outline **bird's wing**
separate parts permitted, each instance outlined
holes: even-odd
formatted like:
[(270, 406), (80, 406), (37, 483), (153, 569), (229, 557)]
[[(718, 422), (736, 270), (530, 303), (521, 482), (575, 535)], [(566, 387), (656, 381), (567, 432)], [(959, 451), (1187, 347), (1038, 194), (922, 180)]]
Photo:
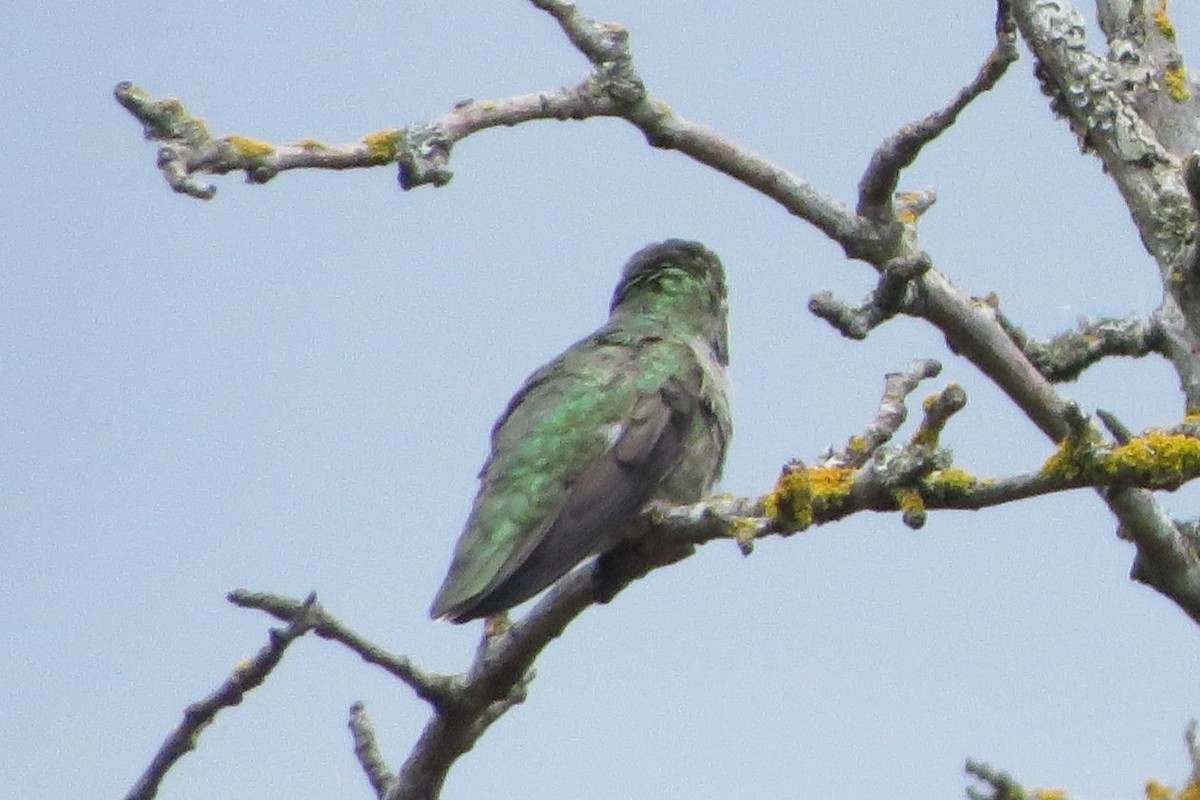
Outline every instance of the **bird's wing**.
[(665, 473), (678, 461), (696, 403), (668, 368), (656, 367), (656, 357), (679, 358), (680, 350), (649, 342), (645, 347), (608, 347), (594, 340), (583, 359), (575, 347), (534, 374), (513, 400), (493, 430), (493, 451), (481, 474), (481, 488), (443, 588), (434, 603), (432, 615), (466, 619), (503, 610), (542, 590), (581, 560), (616, 543), (620, 531), (651, 496)]

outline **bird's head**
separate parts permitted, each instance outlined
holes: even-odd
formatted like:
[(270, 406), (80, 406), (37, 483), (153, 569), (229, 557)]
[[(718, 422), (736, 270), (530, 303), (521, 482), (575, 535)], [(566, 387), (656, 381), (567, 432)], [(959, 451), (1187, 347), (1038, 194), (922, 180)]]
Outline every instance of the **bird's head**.
[(610, 313), (613, 321), (624, 321), (634, 318), (648, 318), (702, 337), (710, 343), (722, 363), (728, 363), (727, 292), (723, 266), (715, 254), (698, 242), (675, 239), (670, 239), (659, 243), (648, 245), (633, 255), (624, 267), (621, 279), (614, 293)]

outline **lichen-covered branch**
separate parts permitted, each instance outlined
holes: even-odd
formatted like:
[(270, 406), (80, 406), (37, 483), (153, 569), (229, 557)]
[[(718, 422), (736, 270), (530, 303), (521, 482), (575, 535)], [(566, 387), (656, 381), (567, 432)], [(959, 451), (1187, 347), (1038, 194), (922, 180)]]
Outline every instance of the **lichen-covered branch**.
[[(1070, 432), (1068, 409), (1072, 406), (1057, 394), (1051, 384), (1025, 356), (999, 320), (994, 305), (972, 301), (953, 286), (942, 273), (933, 268), (914, 285), (919, 290), (908, 312), (929, 320), (945, 333), (950, 347), (973, 362), (999, 386), (1049, 438), (1062, 441)], [(1130, 576), (1169, 597), (1195, 621), (1200, 622), (1200, 567), (1175, 524), (1148, 492), (1118, 483), (1101, 494), (1119, 520), (1119, 529), (1139, 550)]]
[[(1200, 315), (1200, 305), (1183, 269), (1197, 223), (1197, 214), (1186, 186), (1179, 156), (1165, 145), (1152, 117), (1145, 114), (1140, 99), (1148, 86), (1155, 85), (1153, 66), (1144, 39), (1164, 22), (1145, 18), (1152, 11), (1143, 4), (1132, 10), (1140, 16), (1121, 29), (1140, 32), (1113, 42), (1114, 50), (1107, 59), (1088, 51), (1082, 17), (1070, 3), (1041, 0), (1013, 0), (1013, 11), (1021, 34), (1037, 58), (1044, 89), (1052, 96), (1054, 109), (1067, 120), (1085, 148), (1098, 155), (1123, 197), (1146, 247), (1157, 263), (1165, 288), (1176, 297), (1194, 335)], [(1129, 48), (1136, 48), (1136, 57), (1127, 57)]]
[(1156, 325), (1147, 323), (1135, 317), (1119, 319), (1111, 318), (1080, 321), (1078, 330), (1061, 333), (1048, 340), (1034, 340), (997, 310), (997, 320), (1007, 331), (1019, 348), (1046, 379), (1055, 383), (1075, 381), (1088, 367), (1110, 356), (1142, 357), (1162, 350), (1161, 333)]
[(664, 101), (651, 97), (635, 67), (624, 27), (584, 17), (572, 3), (559, 0), (530, 0), (537, 7), (551, 14), (574, 45), (593, 65), (590, 74), (577, 86), (531, 93), (505, 99), (462, 102), (438, 118), (374, 132), (348, 145), (332, 145), (309, 139), (282, 145), (236, 135), (213, 137), (204, 122), (185, 111), (181, 102), (172, 98), (157, 100), (125, 81), (113, 90), (118, 101), (142, 123), (147, 138), (161, 142), (158, 163), (172, 189), (204, 200), (212, 197), (217, 189), (197, 176), (244, 171), (250, 182), (261, 183), (288, 169), (343, 169), (398, 164), (401, 187), (407, 189), (426, 184), (443, 185), (451, 179), (450, 156), (454, 144), (472, 134), (499, 126), (511, 126), (531, 121), (621, 117), (638, 127), (652, 146), (677, 150), (776, 200), (791, 213), (806, 220), (859, 256), (878, 252), (878, 230), (851, 212), (845, 205), (820, 192), (799, 177), (716, 132), (677, 116)]
[(524, 700), (536, 658), (579, 615), (594, 604), (607, 603), (632, 582), (654, 570), (688, 558), (699, 544), (731, 539), (747, 554), (756, 538), (785, 536), (862, 511), (899, 511), (905, 524), (918, 529), (935, 509), (979, 509), (1075, 488), (1133, 486), (1170, 490), (1200, 475), (1200, 421), (1189, 418), (1169, 430), (1149, 432), (1119, 444), (1104, 444), (1073, 405), (1063, 412), (1072, 433), (1044, 464), (1029, 474), (982, 480), (954, 466), (950, 453), (939, 441), (948, 422), (967, 403), (964, 391), (952, 383), (923, 401), (924, 418), (909, 441), (899, 446), (887, 446), (906, 415), (901, 406), (921, 380), (937, 374), (937, 362), (917, 361), (906, 372), (889, 375), (879, 413), (864, 435), (853, 439), (844, 454), (828, 454), (812, 468), (795, 461), (786, 467), (773, 489), (761, 498), (716, 497), (685, 507), (652, 507), (642, 514), (622, 545), (563, 577), (516, 623), (490, 621), (472, 665), (462, 675), (434, 675), (364, 639), (324, 611), (311, 596), (304, 601), (240, 590), (230, 593), (230, 601), (289, 622), (286, 632), (273, 632), (270, 644), (207, 699), (189, 708), (183, 726), (173, 733), (129, 798), (152, 798), (160, 780), (219, 709), (239, 702), (243, 693), (261, 683), (290, 641), (308, 631), (348, 647), (368, 662), (384, 667), (430, 704), (432, 715), (406, 761), (395, 774), (387, 767), (362, 704), (351, 707), (349, 725), (359, 763), (380, 800), (423, 800), (437, 797), (450, 768), (499, 717)]
[[(1107, 60), (1088, 50), (1082, 16), (1067, 0), (1012, 0), (1012, 10), (1020, 32), (1037, 59), (1039, 76), (1056, 112), (1067, 119), (1083, 146), (1098, 156), (1124, 198), (1144, 245), (1157, 262), (1165, 298), (1152, 319), (1163, 352), (1177, 371), (1188, 412), (1200, 409), (1200, 379), (1196, 354), (1200, 352), (1200, 280), (1186, 268), (1192, 259), (1198, 217), (1178, 155), (1172, 151), (1178, 130), (1169, 130), (1158, 99), (1158, 113), (1148, 110), (1145, 91), (1172, 90), (1165, 73), (1156, 76), (1155, 54), (1174, 48), (1174, 33), (1164, 7), (1146, 3), (1130, 4), (1116, 14), (1116, 3), (1101, 2), (1102, 20), (1111, 45)], [(1104, 495), (1120, 521), (1120, 531), (1136, 544), (1138, 552), (1131, 575), (1171, 598), (1200, 623), (1200, 578), (1195, 557), (1178, 527), (1143, 490), (1116, 489)]]
[(1135, 109), (1153, 130), (1160, 144), (1175, 155), (1183, 156), (1200, 147), (1200, 99), (1197, 95), (1195, 81), (1190, 77), (1177, 41), (1177, 32), (1168, 14), (1167, 0), (1098, 0), (1099, 21), (1109, 43), (1109, 61), (1118, 64)]
[(406, 189), (425, 184), (444, 185), (451, 179), (450, 150), (456, 142), (476, 132), (499, 126), (510, 126), (538, 119), (574, 119), (617, 115), (617, 107), (588, 81), (576, 87), (512, 97), (502, 101), (464, 101), (440, 117), (424, 122), (367, 134), (356, 142), (335, 145), (308, 138), (291, 144), (277, 144), (237, 135), (214, 137), (204, 122), (191, 114), (175, 98), (157, 99), (126, 81), (114, 89), (115, 98), (143, 124), (146, 138), (160, 142), (158, 165), (173, 190), (206, 200), (215, 196), (216, 187), (199, 179), (200, 175), (245, 171), (248, 183), (265, 183), (283, 171), (298, 169), (352, 169), (398, 164), (401, 187)]

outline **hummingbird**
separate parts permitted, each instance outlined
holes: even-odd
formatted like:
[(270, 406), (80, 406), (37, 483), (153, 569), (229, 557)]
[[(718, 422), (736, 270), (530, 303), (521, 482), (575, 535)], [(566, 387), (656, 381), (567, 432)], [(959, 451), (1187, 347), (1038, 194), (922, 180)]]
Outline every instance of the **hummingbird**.
[(480, 486), (447, 575), (431, 607), (430, 616), (459, 623), (499, 614), (541, 592), (579, 563), (619, 545), (628, 526), (648, 502), (691, 503), (705, 495), (719, 477), (732, 432), (726, 372), (728, 361), (727, 294), (723, 266), (716, 255), (698, 242), (673, 239), (643, 247), (627, 261), (612, 298), (608, 322), (530, 375), (492, 428), (490, 453), (479, 475)]

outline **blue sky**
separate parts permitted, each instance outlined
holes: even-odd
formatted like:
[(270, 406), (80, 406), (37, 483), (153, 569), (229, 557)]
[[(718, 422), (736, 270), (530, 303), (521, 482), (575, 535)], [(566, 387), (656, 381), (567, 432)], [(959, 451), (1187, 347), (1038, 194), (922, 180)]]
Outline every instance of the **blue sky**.
[[(181, 713), (262, 644), (269, 620), (223, 602), (234, 586), (319, 598), (352, 627), (436, 670), (457, 671), (470, 663), (479, 625), (456, 627), (425, 617), (468, 509), (491, 423), (527, 373), (602, 322), (622, 262), (642, 244), (671, 236), (699, 238), (722, 256), (730, 277), (735, 429), (723, 490), (746, 495), (765, 492), (783, 462), (841, 443), (871, 419), (885, 373), (933, 356), (971, 396), (944, 436), (962, 467), (990, 475), (1034, 469), (1051, 446), (925, 324), (901, 319), (852, 344), (808, 315), (807, 298), (823, 288), (855, 300), (872, 287), (872, 273), (769, 201), (677, 154), (653, 150), (624, 122), (540, 123), (473, 136), (455, 149), (451, 185), (400, 193), (393, 170), (285, 175), (262, 187), (226, 175), (211, 203), (172, 195), (154, 169), (154, 149), (110, 95), (120, 79), (181, 100), (220, 134), (340, 141), (437, 115), (463, 98), (499, 97), (577, 82), (587, 67), (550, 19), (526, 2), (454, 3), (95, 5), (27, 8), (0, 29), (0, 73), (4, 74), (0, 325), (0, 617), (10, 649), (0, 664), (0, 752), (15, 797), (122, 796)], [(720, 542), (585, 615), (543, 655), (528, 701), (495, 726), (452, 772), (443, 797), (567, 797), (960, 796), (964, 757), (987, 760), (1036, 785), (1061, 785), (1082, 796), (1136, 796), (1144, 779), (1182, 780), (1188, 771), (1181, 732), (1200, 707), (1196, 626), (1169, 602), (1127, 579), (1132, 552), (1095, 496), (1081, 492), (984, 512), (935, 514), (920, 533), (875, 514), (761, 545), (748, 560)], [(971, 77), (991, 44), (992, 6), (942, 1), (797, 5), (585, 0), (584, 12), (626, 25), (647, 84), (680, 114), (723, 131), (848, 203), (873, 146), (899, 125), (935, 109)], [(1011, 318), (1044, 336), (1087, 316), (1149, 314), (1159, 299), (1156, 274), (1114, 189), (1048, 111), (1025, 57), (905, 174), (904, 187), (935, 186), (941, 199), (922, 221), (922, 242), (940, 268), (970, 294), (997, 293)], [(315, 639), (298, 644), (266, 686), (220, 717), (164, 784), (160, 797), (369, 796), (344, 729), (348, 705), (364, 700), (392, 765), (399, 766), (427, 716), (409, 692), (331, 644)], [(1110, 408), (1134, 428), (1173, 422), (1183, 413), (1175, 376), (1162, 362), (1107, 362), (1063, 390), (1087, 409)], [(1172, 7), (1186, 52), (1198, 12)], [(1164, 498), (1173, 513), (1194, 516), (1194, 491)]]

